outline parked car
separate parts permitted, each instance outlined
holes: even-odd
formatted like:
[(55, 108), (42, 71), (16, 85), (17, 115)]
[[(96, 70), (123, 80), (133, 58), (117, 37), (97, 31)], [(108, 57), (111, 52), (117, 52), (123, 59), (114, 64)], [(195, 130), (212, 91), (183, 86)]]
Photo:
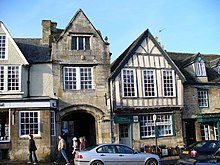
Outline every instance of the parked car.
[(158, 155), (145, 153), (139, 153), (137, 152), (125, 145), (119, 144), (103, 144), (88, 148), (82, 151), (79, 151), (76, 153), (74, 161), (75, 165), (159, 165), (160, 163), (160, 159)]
[(218, 140), (205, 140), (201, 141), (198, 141), (194, 143), (183, 149), (180, 155), (181, 160), (182, 159), (187, 158), (196, 158), (200, 156), (209, 155), (213, 154), (217, 151), (220, 146), (220, 141)]
[[(182, 158), (178, 160), (177, 165), (220, 165), (220, 148), (219, 146), (216, 150), (216, 147), (212, 147), (215, 148), (215, 152), (213, 154), (212, 151), (209, 151), (208, 154), (204, 154), (208, 152), (199, 152), (195, 157), (194, 154), (190, 158), (188, 157), (182, 157)], [(205, 143), (211, 145), (215, 146), (214, 145), (213, 143), (216, 141), (212, 141), (208, 143)], [(218, 141), (217, 142), (218, 144)]]

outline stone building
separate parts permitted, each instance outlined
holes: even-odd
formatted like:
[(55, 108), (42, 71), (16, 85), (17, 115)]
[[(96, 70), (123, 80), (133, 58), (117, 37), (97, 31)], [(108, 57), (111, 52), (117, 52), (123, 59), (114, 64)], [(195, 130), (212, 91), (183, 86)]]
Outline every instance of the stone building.
[(44, 44), (47, 44), (51, 49), (53, 76), (53, 91), (58, 100), (58, 108), (56, 112), (57, 134), (61, 133), (66, 135), (65, 137), (69, 147), (69, 152), (71, 149), (72, 138), (85, 136), (88, 146), (100, 143), (104, 143), (111, 142), (110, 131), (110, 112), (107, 105), (108, 93), (108, 79), (110, 72), (110, 54), (108, 41), (103, 39), (100, 31), (96, 29), (84, 13), (80, 8), (64, 29), (60, 29), (56, 28), (56, 23), (49, 20), (42, 20), (43, 34), (43, 38)]
[(48, 159), (51, 153), (51, 130), (55, 123), (50, 120), (56, 107), (56, 99), (53, 94), (52, 63), (50, 56), (50, 51), (48, 47), (43, 45), (40, 39), (13, 39), (7, 29), (1, 21), (0, 23), (0, 97), (0, 159), (5, 159), (9, 158), (12, 159), (27, 160), (28, 150), (28, 135), (33, 134), (38, 148), (37, 152), (39, 159)]
[(180, 69), (186, 78), (184, 85), (184, 109), (182, 114), (183, 130), (184, 141), (186, 145), (188, 145), (196, 141), (201, 140), (219, 140), (220, 126), (220, 101), (219, 103), (220, 95), (220, 55), (210, 55), (197, 53), (197, 54), (182, 53), (168, 52), (168, 53), (171, 58)]
[(115, 60), (111, 66), (111, 75), (110, 79), (111, 91), (112, 108), (114, 116), (114, 137), (116, 142), (125, 144), (138, 149), (143, 146), (162, 145), (170, 146), (174, 147), (178, 145), (183, 145), (182, 126), (181, 122), (183, 106), (183, 85), (185, 78), (179, 69), (160, 45), (158, 41), (152, 35), (149, 30), (146, 30)]
[(0, 28), (0, 67), (1, 71), (0, 100), (0, 154), (2, 159), (9, 158), (15, 160), (26, 160), (28, 153), (28, 135), (33, 134), (38, 148), (37, 153), (39, 160), (51, 160), (56, 155), (57, 141), (58, 134), (64, 134), (68, 144), (69, 151), (71, 151), (71, 145), (73, 136), (78, 137), (85, 136), (88, 146), (98, 143), (107, 143), (111, 142), (110, 115), (110, 110), (107, 105), (108, 97), (108, 79), (110, 72), (110, 56), (109, 45), (107, 38), (104, 40), (100, 31), (95, 28), (81, 9), (80, 9), (71, 20), (65, 29), (57, 29), (57, 23), (47, 20), (42, 20), (42, 38), (21, 38), (13, 39), (1, 21)]

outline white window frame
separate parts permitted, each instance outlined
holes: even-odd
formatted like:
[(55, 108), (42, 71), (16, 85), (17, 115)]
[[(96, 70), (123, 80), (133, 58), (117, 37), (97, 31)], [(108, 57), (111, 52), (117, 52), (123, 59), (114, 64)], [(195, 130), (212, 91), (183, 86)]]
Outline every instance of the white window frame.
[[(208, 90), (198, 89), (198, 103), (199, 107), (209, 107), (209, 103)], [(200, 100), (199, 102), (200, 99), (202, 104), (200, 104)], [(203, 97), (204, 96), (206, 97)]]
[[(0, 80), (4, 80), (1, 82), (0, 81), (0, 85), (2, 82), (4, 85), (0, 87), (2, 87), (5, 89), (1, 90), (0, 91), (5, 92), (15, 92), (13, 91), (17, 92), (21, 90), (21, 66), (15, 65), (0, 65), (0, 67), (3, 67), (4, 69), (3, 73), (4, 77), (5, 78), (1, 79)], [(17, 81), (18, 85), (18, 90), (8, 90), (9, 86), (8, 85), (9, 77), (7, 76), (9, 76), (8, 72), (9, 68), (8, 70), (9, 67), (18, 67), (18, 83)]]
[[(158, 135), (159, 137), (172, 136), (173, 134), (173, 124), (172, 115), (170, 114), (161, 114), (157, 115), (157, 121)], [(165, 130), (165, 134), (164, 132)], [(170, 132), (167, 132), (168, 131)]]
[[(176, 95), (176, 86), (175, 75), (174, 70), (162, 70), (162, 83), (163, 97), (175, 97)], [(165, 95), (165, 91), (164, 76), (165, 71), (166, 72), (171, 72), (172, 78), (172, 90), (173, 94), (171, 95)]]
[(55, 111), (51, 111), (51, 136), (56, 136), (56, 115)]
[(219, 140), (218, 132), (218, 128), (216, 124), (215, 123), (214, 130), (214, 140)]
[[(93, 89), (93, 68), (91, 67), (63, 67), (63, 80), (64, 90), (82, 90)], [(72, 89), (66, 88), (66, 79), (65, 81), (66, 75), (65, 77), (66, 73), (65, 69), (75, 69), (76, 73), (76, 77), (75, 75), (76, 81), (75, 79), (76, 83), (76, 88), (70, 88)], [(81, 87), (83, 80), (81, 80), (81, 73), (80, 69), (90, 69), (91, 71), (91, 84), (88, 85), (91, 85), (91, 88), (82, 89)], [(71, 80), (70, 81), (71, 83)]]
[(205, 63), (203, 62), (197, 62), (199, 61), (195, 62), (195, 68), (196, 76), (206, 76), (206, 70)]
[[(137, 89), (136, 78), (136, 74), (135, 69), (125, 68), (127, 69), (122, 69), (121, 72), (122, 86), (122, 93), (123, 97), (137, 97)], [(132, 85), (134, 86), (129, 89), (135, 88), (134, 89), (134, 91), (132, 93), (134, 92), (134, 95), (128, 96), (129, 95), (125, 95), (124, 86), (125, 86), (124, 81), (125, 81), (124, 78), (124, 71), (132, 71), (133, 73), (133, 78), (134, 76), (133, 82), (134, 80), (133, 84), (131, 81), (130, 85), (134, 84)]]
[[(155, 70), (151, 69), (144, 69), (142, 72), (143, 87), (143, 91), (144, 97), (157, 97), (157, 92), (156, 81)], [(145, 77), (144, 79), (145, 75), (145, 72), (152, 72), (152, 75), (151, 73), (150, 77), (153, 76), (153, 90), (152, 91), (148, 91), (155, 94), (150, 96), (146, 95), (146, 91), (147, 89), (145, 87)], [(147, 80), (149, 80), (148, 78)], [(152, 84), (151, 82), (150, 84)]]
[[(173, 119), (172, 114), (158, 114), (156, 115), (157, 117), (156, 122), (158, 134), (159, 138), (160, 137), (172, 136), (174, 134), (173, 131)], [(155, 124), (153, 118), (153, 114), (150, 114), (146, 115), (140, 116), (140, 130), (141, 138), (150, 138), (155, 137)], [(145, 130), (145, 135), (143, 132), (143, 130)], [(166, 132), (169, 131), (168, 133)], [(143, 133), (144, 135), (142, 135)]]
[[(34, 135), (36, 137), (40, 137), (41, 136), (40, 131), (41, 133), (40, 126), (40, 111), (19, 111), (19, 137), (23, 138), (24, 137), (28, 137), (28, 136), (30, 133)], [(21, 131), (22, 131), (21, 124), (22, 124), (21, 121), (21, 114), (24, 113), (37, 113), (37, 124), (38, 128), (36, 129), (38, 129), (38, 133), (36, 134), (30, 132), (27, 134), (22, 134)], [(28, 124), (34, 124), (36, 123), (31, 123), (31, 122)], [(29, 123), (24, 123), (27, 124)]]
[(155, 126), (153, 118), (153, 114), (148, 114), (150, 115), (146, 115), (140, 116), (140, 137), (143, 138), (148, 138), (155, 137)]
[[(0, 33), (0, 36), (5, 36), (5, 47), (2, 47), (0, 43), (0, 48), (5, 48), (5, 58), (1, 58), (1, 54), (0, 54), (0, 60), (7, 60), (8, 59), (8, 38), (6, 34), (2, 34), (2, 33)], [(0, 52), (0, 53), (2, 53)]]
[[(88, 50), (91, 50), (91, 37), (93, 36), (89, 35), (71, 35), (71, 50), (82, 50), (80, 51), (86, 50), (84, 51)], [(79, 49), (79, 38), (82, 37), (83, 39), (83, 49)], [(73, 45), (72, 41), (73, 43), (72, 39), (73, 41), (73, 37), (76, 37), (76, 49), (73, 49), (72, 43)], [(86, 49), (86, 43), (85, 39), (88, 38), (89, 38), (89, 49)]]

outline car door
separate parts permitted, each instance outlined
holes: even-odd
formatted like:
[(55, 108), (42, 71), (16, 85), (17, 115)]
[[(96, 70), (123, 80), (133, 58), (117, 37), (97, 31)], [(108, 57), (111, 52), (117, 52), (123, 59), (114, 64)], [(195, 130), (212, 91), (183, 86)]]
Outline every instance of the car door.
[(118, 164), (118, 156), (115, 151), (114, 149), (115, 148), (111, 146), (113, 145), (104, 145), (100, 147), (96, 150), (98, 155), (98, 159), (100, 159), (105, 162), (105, 165), (114, 165)]
[(115, 148), (116, 146), (116, 150), (118, 157), (118, 164), (116, 165), (142, 165), (145, 163), (140, 162), (140, 158), (139, 158), (138, 154), (135, 154), (134, 150), (133, 150), (130, 148), (126, 146), (122, 145), (116, 145)]

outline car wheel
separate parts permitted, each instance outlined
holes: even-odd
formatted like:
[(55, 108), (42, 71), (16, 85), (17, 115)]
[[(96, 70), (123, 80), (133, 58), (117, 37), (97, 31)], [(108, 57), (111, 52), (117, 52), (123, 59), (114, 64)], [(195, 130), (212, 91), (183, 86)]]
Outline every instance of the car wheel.
[(147, 160), (148, 161), (144, 164), (147, 165), (157, 165), (158, 164), (156, 160), (154, 159), (151, 159)]
[(102, 165), (104, 164), (100, 161), (94, 161), (90, 164), (93, 165)]

